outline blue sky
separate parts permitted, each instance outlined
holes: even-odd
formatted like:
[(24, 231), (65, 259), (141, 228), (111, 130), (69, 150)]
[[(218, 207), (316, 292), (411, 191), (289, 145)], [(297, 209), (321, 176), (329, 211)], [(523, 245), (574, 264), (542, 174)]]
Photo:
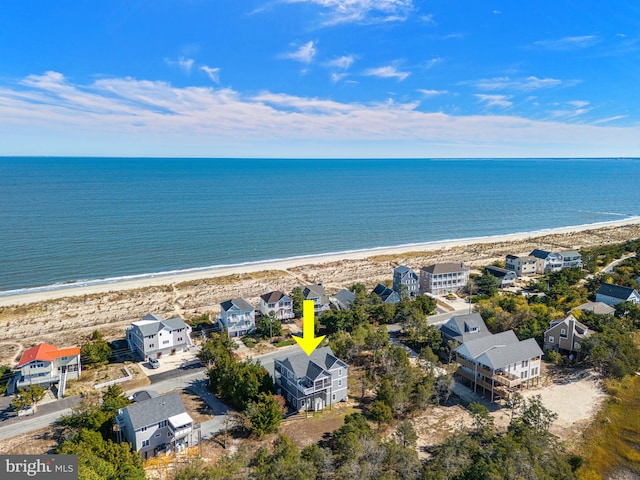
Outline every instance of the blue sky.
[(116, 0), (97, 2), (25, 0), (4, 2), (0, 22), (0, 155), (75, 155), (249, 157), (559, 157), (640, 156), (640, 3), (636, 0), (608, 2), (588, 0), (494, 0)]

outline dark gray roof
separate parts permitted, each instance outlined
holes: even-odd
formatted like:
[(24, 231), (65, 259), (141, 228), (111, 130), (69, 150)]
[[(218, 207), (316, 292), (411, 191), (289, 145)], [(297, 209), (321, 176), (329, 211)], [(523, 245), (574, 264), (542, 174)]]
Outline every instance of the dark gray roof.
[(443, 263), (435, 264), (422, 268), (422, 270), (432, 274), (440, 274), (467, 271), (470, 269), (461, 262), (449, 262), (447, 263)]
[(417, 274), (411, 269), (408, 267), (401, 265), (394, 269), (394, 275), (398, 274), (401, 276), (405, 276), (403, 275), (409, 274), (414, 277), (417, 278)]
[(186, 323), (181, 318), (177, 317), (166, 320), (157, 315), (151, 314), (147, 314), (142, 319), (142, 321), (135, 322), (132, 324), (138, 328), (143, 336), (149, 336), (154, 335), (164, 328), (171, 330), (175, 330), (187, 328)]
[(547, 251), (539, 249), (535, 249), (528, 255), (541, 259), (545, 259), (552, 253)]
[(301, 352), (278, 359), (285, 367), (293, 372), (297, 378), (302, 378), (306, 376), (313, 380), (324, 373), (329, 376), (329, 369), (339, 367), (346, 368), (349, 366), (335, 357), (330, 347), (323, 347), (317, 349), (308, 357), (305, 352)]
[(518, 340), (515, 334), (511, 329), (510, 330), (493, 335), (489, 335), (469, 340), (459, 347), (457, 349), (465, 348), (474, 359), (490, 349), (493, 349), (505, 347), (506, 345), (517, 344)]
[(234, 306), (241, 310), (255, 310), (255, 308), (246, 300), (242, 298), (236, 298), (220, 303), (222, 310), (226, 311), (230, 310)]
[(153, 398), (158, 397), (158, 393), (152, 390), (143, 390), (141, 391), (136, 392), (130, 397), (129, 398), (131, 399), (135, 402), (140, 402)]
[(305, 299), (309, 299), (317, 297), (320, 299), (321, 304), (329, 304), (329, 299), (323, 286), (321, 285), (313, 284), (311, 285), (306, 285), (303, 289), (303, 294)]
[(165, 395), (141, 401), (121, 409), (123, 416), (125, 411), (128, 413), (134, 430), (157, 423), (179, 414), (187, 412), (178, 392), (173, 392)]
[(343, 289), (337, 293), (333, 297), (337, 304), (338, 308), (343, 309), (349, 309), (351, 304), (356, 298), (354, 293), (345, 289)]
[(563, 257), (572, 257), (581, 256), (581, 254), (575, 250), (567, 250), (563, 251), (557, 252), (557, 254), (562, 256)]
[(574, 310), (590, 311), (596, 314), (612, 314), (615, 312), (615, 308), (610, 306), (603, 302), (588, 302), (574, 308)]
[(387, 287), (382, 284), (379, 284), (374, 288), (373, 293), (379, 297), (385, 302), (393, 303), (397, 303), (401, 300), (398, 294), (393, 290)]
[[(486, 326), (480, 314), (476, 312), (470, 314), (453, 316), (440, 329), (443, 334), (446, 337), (456, 340), (461, 343), (473, 339), (491, 335)], [(477, 327), (478, 332), (473, 332), (471, 331)]]
[(541, 356), (543, 353), (537, 343), (532, 337), (523, 341), (507, 345), (503, 347), (492, 349), (479, 356), (476, 360), (481, 363), (486, 365), (494, 369), (498, 369), (517, 362)]
[(282, 298), (286, 296), (283, 292), (279, 291), (273, 291), (264, 294), (260, 297), (264, 302), (268, 304), (271, 303), (275, 303), (279, 302)]
[(512, 275), (515, 273), (511, 270), (508, 270), (500, 267), (494, 266), (488, 266), (484, 268), (489, 273), (494, 276), (498, 278), (502, 278), (505, 276), (510, 274)]
[(607, 283), (603, 283), (597, 291), (596, 293), (618, 299), (627, 300), (632, 294), (635, 290), (632, 288)]

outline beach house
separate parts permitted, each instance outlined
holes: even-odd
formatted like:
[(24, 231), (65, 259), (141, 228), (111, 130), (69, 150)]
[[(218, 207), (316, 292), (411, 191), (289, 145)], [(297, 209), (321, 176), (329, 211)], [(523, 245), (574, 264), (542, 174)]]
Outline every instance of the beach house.
[(443, 263), (435, 264), (425, 267), (420, 270), (419, 289), (421, 293), (430, 293), (436, 295), (441, 295), (462, 290), (467, 284), (469, 276), (469, 267), (465, 266), (463, 262), (455, 263)]
[(544, 332), (544, 350), (560, 351), (564, 353), (571, 353), (580, 350), (582, 341), (594, 332), (588, 329), (585, 325), (581, 323), (570, 313), (565, 319), (550, 321), (550, 328)]
[(539, 382), (542, 352), (536, 341), (532, 338), (522, 341), (518, 340), (513, 330), (466, 340), (456, 350), (456, 361), (459, 365), (456, 376), (469, 384), (475, 393), (481, 390), (483, 394), (488, 393), (492, 401), (498, 398), (508, 399), (514, 390), (530, 386)]
[(235, 337), (248, 334), (255, 329), (255, 308), (246, 300), (242, 298), (234, 298), (221, 303), (220, 305), (221, 311), (220, 315), (217, 319), (220, 325), (227, 333), (229, 337)]
[(563, 265), (562, 257), (555, 253), (539, 249), (534, 249), (528, 256), (536, 258), (536, 274), (542, 274), (549, 273), (561, 270)]
[(300, 411), (310, 410), (319, 411), (336, 403), (347, 400), (348, 372), (348, 365), (334, 356), (332, 350), (328, 347), (317, 348), (309, 357), (301, 351), (274, 359), (274, 377), (277, 393), (283, 396), (288, 404), (295, 410)]
[(295, 317), (292, 298), (280, 291), (274, 291), (263, 294), (260, 298), (259, 303), (259, 310), (263, 316), (268, 316), (271, 312), (275, 313), (276, 318), (282, 321), (292, 319)]
[(608, 283), (603, 283), (596, 292), (596, 302), (602, 302), (610, 306), (614, 306), (622, 302), (628, 301), (636, 304), (640, 304), (640, 295), (636, 289)]
[(37, 385), (47, 388), (57, 384), (58, 398), (63, 398), (67, 379), (79, 379), (81, 375), (81, 347), (60, 348), (46, 343), (41, 343), (25, 350), (16, 365), (15, 388), (22, 388)]
[(517, 277), (528, 276), (536, 274), (537, 262), (537, 258), (530, 256), (518, 256), (509, 254), (506, 255), (505, 268), (508, 270), (514, 271)]
[(399, 293), (389, 288), (382, 284), (378, 284), (373, 290), (372, 294), (373, 293), (381, 299), (384, 303), (388, 303), (395, 304), (399, 303), (401, 299)]
[(453, 316), (444, 324), (440, 328), (440, 332), (446, 341), (454, 341), (460, 344), (476, 338), (480, 338), (491, 335), (484, 321), (479, 313), (475, 312), (473, 313)]
[(134, 450), (139, 452), (144, 460), (161, 452), (170, 452), (198, 443), (194, 434), (194, 423), (191, 417), (187, 412), (178, 392), (173, 392), (165, 395), (149, 398), (120, 409), (115, 418), (118, 442), (125, 441), (129, 442)]
[(314, 300), (314, 309), (316, 316), (322, 312), (330, 309), (330, 301), (328, 296), (324, 288), (323, 284), (313, 284), (302, 287), (303, 296), (304, 300)]
[(330, 301), (336, 310), (348, 310), (351, 308), (351, 304), (355, 301), (356, 297), (354, 293), (346, 289), (342, 289), (334, 295), (330, 297)]
[(189, 349), (192, 344), (190, 336), (191, 331), (191, 327), (184, 322), (181, 318), (177, 317), (169, 319), (165, 319), (158, 315), (152, 314), (147, 314), (139, 321), (133, 322), (126, 330), (126, 338), (130, 351), (139, 358), (144, 359), (158, 359), (164, 355), (185, 351)]
[(580, 311), (589, 311), (599, 315), (611, 315), (615, 313), (615, 308), (603, 302), (587, 302), (574, 308), (572, 312), (577, 310)]
[(395, 268), (393, 272), (393, 290), (400, 295), (405, 291), (410, 297), (414, 297), (418, 294), (419, 288), (419, 276), (411, 269), (402, 265)]
[(498, 280), (498, 284), (499, 288), (505, 288), (513, 286), (515, 284), (516, 276), (516, 272), (506, 269), (494, 266), (485, 266), (485, 271), (489, 274), (493, 276)]

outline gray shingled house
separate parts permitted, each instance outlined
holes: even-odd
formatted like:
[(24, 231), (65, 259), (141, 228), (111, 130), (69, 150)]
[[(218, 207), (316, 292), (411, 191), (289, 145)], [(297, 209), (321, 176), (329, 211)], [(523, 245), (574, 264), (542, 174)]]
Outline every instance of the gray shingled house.
[(115, 418), (115, 422), (118, 429), (117, 435), (119, 441), (124, 440), (132, 444), (133, 449), (141, 453), (143, 460), (160, 452), (173, 450), (192, 445), (195, 441), (193, 420), (187, 412), (178, 392), (173, 392), (166, 395), (150, 398), (120, 409)]
[(377, 296), (385, 303), (397, 304), (402, 300), (399, 293), (389, 288), (382, 284), (377, 284), (372, 293), (373, 293)]
[(410, 297), (414, 297), (418, 294), (419, 286), (419, 277), (413, 270), (405, 266), (402, 265), (395, 268), (393, 272), (393, 290), (399, 294), (401, 294), (404, 289)]
[(303, 351), (274, 360), (274, 374), (275, 382), (278, 393), (284, 396), (288, 404), (294, 409), (300, 411), (310, 410), (317, 411), (329, 407), (334, 403), (347, 400), (348, 372), (348, 365), (334, 356), (332, 350), (328, 347), (317, 348), (309, 357)]
[(472, 339), (479, 338), (491, 335), (484, 321), (479, 313), (475, 312), (470, 314), (458, 315), (451, 317), (445, 324), (440, 327), (440, 332), (446, 340), (456, 341), (460, 344)]
[(607, 283), (603, 283), (596, 292), (596, 302), (602, 302), (612, 306), (622, 302), (629, 301), (635, 304), (640, 304), (640, 295), (636, 289)]
[(342, 289), (337, 293), (333, 296), (329, 298), (331, 302), (337, 310), (349, 310), (352, 304), (356, 297), (354, 293), (346, 289)]
[(304, 300), (314, 300), (314, 311), (316, 315), (320, 314), (322, 312), (330, 309), (330, 301), (328, 296), (322, 284), (313, 284), (302, 287), (302, 289)]
[(499, 267), (493, 266), (485, 266), (485, 271), (489, 274), (493, 276), (498, 280), (498, 284), (499, 288), (505, 288), (513, 286), (515, 282), (517, 276), (515, 271), (510, 270)]
[(131, 352), (143, 359), (156, 359), (167, 354), (174, 354), (181, 351), (186, 351), (192, 344), (190, 337), (191, 327), (178, 317), (169, 319), (165, 319), (157, 315), (152, 314), (148, 314), (143, 317), (141, 321), (133, 322), (126, 330), (126, 336), (128, 345)]
[(550, 350), (559, 351), (570, 353), (580, 350), (582, 341), (591, 335), (593, 331), (589, 330), (587, 326), (578, 321), (574, 316), (570, 314), (565, 319), (550, 321), (550, 328), (544, 332), (544, 351)]

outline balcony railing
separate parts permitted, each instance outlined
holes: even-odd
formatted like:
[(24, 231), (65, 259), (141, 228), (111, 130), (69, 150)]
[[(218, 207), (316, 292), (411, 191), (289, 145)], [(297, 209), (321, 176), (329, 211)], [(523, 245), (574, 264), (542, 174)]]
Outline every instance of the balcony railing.
[[(521, 383), (521, 379), (515, 375), (507, 372), (499, 371), (493, 371), (481, 365), (478, 365), (462, 357), (458, 356), (456, 360), (460, 365), (484, 377), (489, 380), (493, 380), (494, 382), (510, 388), (517, 386)], [(466, 377), (473, 379), (473, 374), (467, 374)], [(490, 382), (488, 388), (491, 388)]]
[(176, 429), (173, 429), (169, 424), (169, 430), (171, 434), (174, 439), (179, 439), (184, 437), (190, 434), (193, 430), (191, 425)]

